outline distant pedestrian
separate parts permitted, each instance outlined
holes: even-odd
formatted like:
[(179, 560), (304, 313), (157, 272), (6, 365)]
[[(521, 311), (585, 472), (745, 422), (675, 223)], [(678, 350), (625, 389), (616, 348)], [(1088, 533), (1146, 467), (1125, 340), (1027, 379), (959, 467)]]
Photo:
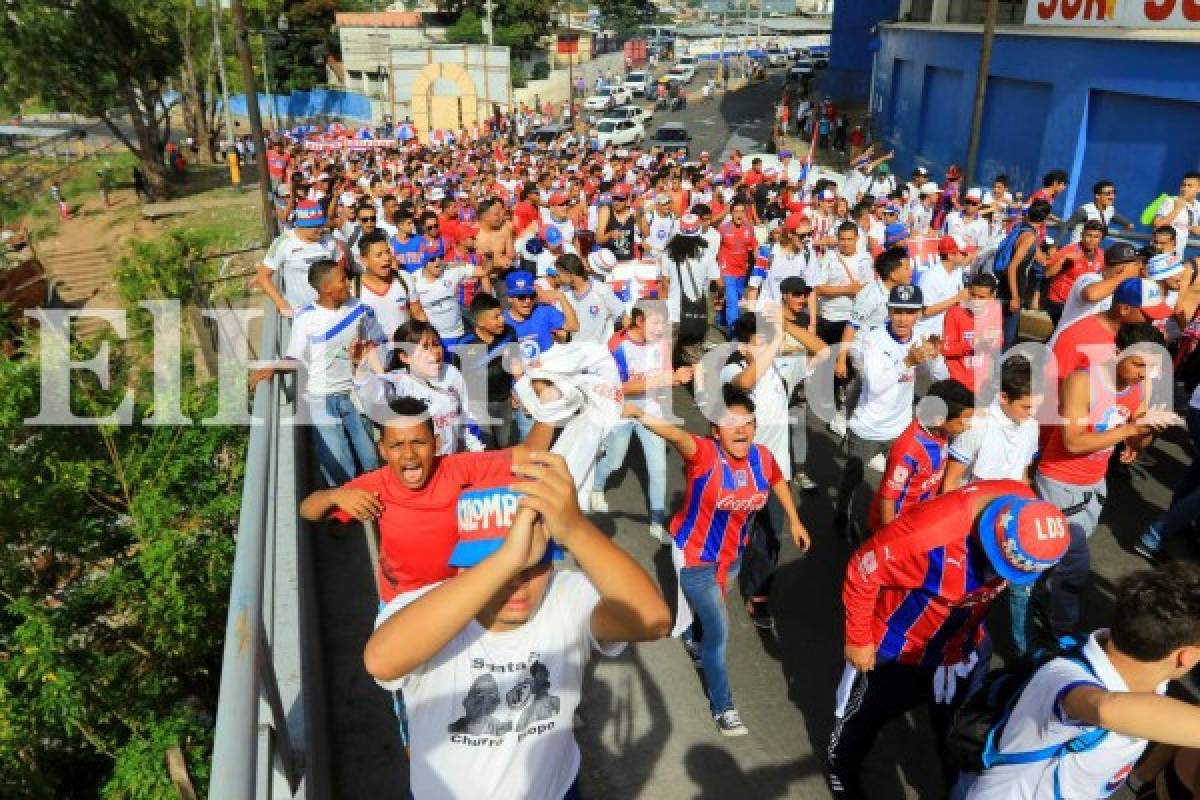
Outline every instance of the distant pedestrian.
[(834, 122), (833, 145), (833, 149), (843, 154), (845, 153), (847, 140), (848, 126), (847, 121), (844, 115), (839, 114)]
[(61, 187), (57, 181), (51, 183), (50, 190), (51, 195), (59, 210), (60, 216), (63, 220), (71, 219), (71, 214), (69, 205), (66, 201), (62, 192)]
[(113, 182), (111, 170), (106, 166), (97, 171), (97, 187), (103, 203), (106, 208), (110, 207), (111, 201), (110, 194), (113, 187)]
[(134, 167), (132, 171), (135, 195), (140, 201), (147, 202), (152, 200), (144, 175), (138, 167)]

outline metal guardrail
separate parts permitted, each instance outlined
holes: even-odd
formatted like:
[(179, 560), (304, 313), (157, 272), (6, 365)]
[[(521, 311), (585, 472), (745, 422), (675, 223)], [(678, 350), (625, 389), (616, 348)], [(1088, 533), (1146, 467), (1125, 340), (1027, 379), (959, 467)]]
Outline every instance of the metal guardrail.
[[(226, 800), (329, 797), (320, 673), (315, 590), (307, 533), (297, 521), (298, 496), (307, 476), (303, 429), (292, 424), (293, 402), (286, 396), (284, 375), (277, 374), (255, 388), (237, 542), (232, 576), (208, 797)], [(263, 360), (277, 360), (286, 327), (272, 304), (267, 303), (259, 354)]]

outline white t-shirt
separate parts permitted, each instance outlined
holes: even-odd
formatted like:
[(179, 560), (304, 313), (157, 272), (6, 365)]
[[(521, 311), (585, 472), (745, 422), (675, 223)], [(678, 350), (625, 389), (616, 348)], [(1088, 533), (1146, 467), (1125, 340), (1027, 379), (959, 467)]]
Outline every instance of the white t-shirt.
[(606, 344), (614, 330), (616, 321), (621, 319), (624, 314), (625, 306), (608, 285), (594, 279), (589, 279), (589, 285), (582, 296), (576, 296), (575, 291), (569, 288), (564, 290), (564, 295), (575, 311), (579, 324), (579, 330), (572, 334), (572, 341), (589, 341)]
[(786, 251), (777, 244), (772, 247), (769, 267), (765, 277), (752, 276), (749, 281), (749, 286), (761, 286), (756, 302), (756, 310), (762, 310), (768, 303), (779, 304), (783, 301), (780, 286), (787, 277), (802, 277), (811, 288), (819, 270), (819, 260), (812, 248), (806, 247), (794, 252)]
[(721, 280), (720, 270), (716, 258), (716, 248), (710, 243), (699, 258), (686, 260), (683, 265), (678, 265), (665, 252), (660, 259), (660, 273), (668, 277), (667, 305), (669, 321), (676, 324), (680, 321), (681, 307), (681, 292), (685, 292), (689, 300), (696, 301), (706, 297), (711, 282)]
[(373, 421), (383, 423), (392, 416), (387, 402), (390, 396), (412, 397), (425, 401), (435, 432), (439, 436), (437, 455), (444, 455), (466, 450), (477, 451), (485, 449), (475, 424), (468, 416), (469, 401), (465, 381), (460, 371), (454, 365), (442, 363), (437, 376), (433, 378), (420, 378), (406, 371), (395, 371), (380, 375), (372, 372), (362, 379), (355, 378), (355, 388), (363, 408)]
[(649, 256), (658, 257), (663, 253), (668, 243), (677, 231), (678, 219), (673, 215), (660, 215), (653, 210), (646, 217), (648, 228), (648, 235), (644, 243), (650, 251)]
[(458, 299), (458, 289), (461, 283), (474, 274), (474, 268), (470, 266), (446, 267), (437, 279), (430, 280), (423, 269), (412, 274), (413, 290), (427, 316), (429, 321), (443, 338), (457, 338), (463, 336), (465, 331), (460, 305)]
[(961, 211), (953, 211), (946, 215), (945, 230), (947, 234), (959, 237), (964, 245), (968, 247), (984, 248), (991, 241), (991, 225), (982, 217), (977, 215), (974, 219), (966, 220)]
[(364, 281), (360, 286), (359, 299), (373, 310), (383, 331), (389, 339), (398, 327), (408, 321), (410, 315), (408, 307), (411, 298), (406, 276), (396, 274), (388, 289), (382, 294), (370, 288)]
[[(750, 393), (755, 405), (755, 415), (757, 423), (754, 441), (766, 447), (775, 458), (785, 478), (790, 480), (792, 475), (788, 418), (788, 404), (790, 387), (779, 365), (773, 362), (768, 370), (757, 381)], [(729, 383), (746, 368), (746, 364), (730, 363), (721, 368), (720, 379), (722, 384)]]
[[(960, 292), (964, 285), (963, 271), (959, 267), (948, 272), (942, 265), (937, 265), (923, 271), (916, 281), (921, 290), (924, 305), (928, 307), (946, 301)], [(916, 331), (919, 336), (926, 337), (932, 334), (942, 335), (943, 331), (945, 311), (933, 316), (921, 319), (918, 323)]]
[[(1170, 224), (1176, 231), (1176, 256), (1180, 259), (1184, 258), (1188, 238), (1190, 234), (1189, 227), (1200, 225), (1200, 198), (1196, 198), (1186, 205)], [(1174, 208), (1175, 197), (1167, 197), (1161, 202), (1155, 213), (1155, 217), (1164, 217), (1170, 215)]]
[[(403, 690), (408, 715), (411, 745), (410, 786), (413, 797), (430, 800), (488, 797), (494, 800), (560, 800), (577, 778), (581, 754), (573, 734), (574, 714), (580, 699), (585, 669), (592, 650), (613, 658), (625, 648), (624, 643), (598, 643), (591, 634), (591, 616), (600, 596), (582, 573), (560, 570), (553, 572), (540, 608), (524, 626), (505, 632), (490, 632), (473, 620), (427, 662), (399, 680), (378, 682), (387, 690)], [(398, 596), (379, 612), (375, 628), (437, 585)]]
[[(874, 275), (873, 261), (867, 253), (860, 253), (850, 256), (843, 256), (836, 249), (827, 251), (814, 276), (815, 286), (845, 287), (854, 282), (865, 285), (873, 281)], [(854, 299), (850, 296), (839, 296), (835, 297), (818, 297), (819, 316), (828, 321), (844, 321), (850, 318)]]
[(349, 391), (352, 387), (352, 373), (349, 350), (350, 343), (360, 336), (382, 345), (387, 339), (370, 307), (351, 297), (339, 308), (332, 310), (316, 304), (297, 307), (284, 357), (302, 362), (307, 370), (306, 394), (312, 396), (325, 396)]
[[(978, 778), (966, 796), (971, 800), (1037, 800), (1054, 797), (1055, 771), (1063, 798), (1106, 798), (1119, 788), (1146, 747), (1147, 741), (1111, 732), (1094, 749), (1028, 764), (993, 767)], [(1098, 631), (1090, 636), (1083, 649), (1083, 654), (1095, 673), (1094, 677), (1083, 665), (1060, 657), (1040, 668), (1023, 691), (1000, 738), (1000, 753), (1028, 752), (1066, 743), (1092, 727), (1068, 717), (1060, 702), (1067, 690), (1081, 684), (1095, 685), (1114, 692), (1128, 692), (1129, 688), (1112, 664), (1096, 636), (1105, 635), (1107, 631)], [(1161, 695), (1166, 689), (1165, 682), (1157, 691)]]
[(999, 479), (1024, 480), (1028, 468), (1038, 451), (1039, 425), (1033, 417), (1019, 423), (1012, 420), (997, 404), (993, 404), (983, 413), (972, 417), (968, 428), (951, 442), (947, 451), (950, 457), (966, 466), (965, 483), (981, 480), (994, 480)]
[(1099, 282), (1104, 278), (1100, 273), (1086, 273), (1076, 279), (1068, 294), (1059, 323), (1047, 343), (1047, 347), (1053, 347), (1061, 331), (1080, 319), (1092, 315), (1106, 311), (1111, 307), (1112, 295), (1107, 296), (1096, 302), (1089, 302), (1083, 299), (1083, 289)]
[(915, 369), (903, 363), (914, 340), (902, 342), (893, 337), (888, 324), (861, 334), (858, 345), (862, 364), (862, 391), (848, 425), (849, 429), (862, 439), (874, 441), (891, 441), (897, 438), (911, 422), (913, 413)]
[(308, 282), (308, 274), (311, 264), (321, 260), (342, 261), (342, 252), (336, 240), (328, 234), (324, 234), (315, 242), (306, 242), (290, 231), (286, 231), (275, 239), (263, 259), (263, 263), (273, 271), (282, 271), (282, 292), (293, 310), (315, 302), (317, 293)]

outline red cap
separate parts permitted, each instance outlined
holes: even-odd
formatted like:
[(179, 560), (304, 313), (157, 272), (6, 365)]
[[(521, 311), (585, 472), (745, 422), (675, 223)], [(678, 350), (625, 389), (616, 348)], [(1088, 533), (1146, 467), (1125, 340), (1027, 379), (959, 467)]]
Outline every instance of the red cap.
[(548, 199), (548, 205), (552, 206), (563, 205), (567, 205), (567, 197), (565, 193), (559, 192), (553, 192)]
[(939, 239), (938, 248), (939, 255), (956, 255), (960, 254), (964, 251), (956, 238), (951, 235), (944, 235)]
[(784, 221), (784, 227), (788, 230), (794, 230), (798, 228), (801, 223), (809, 221), (806, 215), (800, 212), (793, 212), (786, 217)]

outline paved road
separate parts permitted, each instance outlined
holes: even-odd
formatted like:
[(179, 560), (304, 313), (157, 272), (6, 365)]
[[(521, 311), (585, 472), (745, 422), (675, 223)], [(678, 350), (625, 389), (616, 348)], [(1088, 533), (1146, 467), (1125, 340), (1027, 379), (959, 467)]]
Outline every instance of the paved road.
[[(840, 584), (850, 549), (831, 534), (832, 494), (844, 458), (822, 423), (809, 417), (809, 472), (822, 488), (802, 498), (799, 512), (815, 538), (813, 552), (803, 559), (786, 543), (772, 599), (778, 635), (762, 638), (741, 611), (736, 592), (730, 595), (729, 671), (736, 701), (751, 734), (741, 739), (724, 739), (717, 734), (708, 713), (700, 679), (677, 640), (630, 647), (621, 658), (592, 664), (575, 731), (583, 749), (583, 786), (586, 797), (623, 799), (827, 798), (820, 758), (832, 723), (833, 691), (842, 666)], [(326, 680), (334, 740), (335, 779), (339, 797), (404, 798), (406, 768), (386, 696), (365, 678), (360, 656), (374, 613), (374, 601), (362, 589), (371, 585), (359, 534), (334, 535), (317, 530), (317, 560), (321, 586)], [(1115, 580), (1143, 563), (1126, 550), (1147, 520), (1167, 503), (1169, 485), (1189, 458), (1179, 433), (1156, 445), (1130, 478), (1113, 479), (1103, 524), (1093, 537), (1093, 575), (1085, 600), (1085, 623), (1099, 627), (1110, 610)], [(873, 798), (939, 797), (942, 789), (925, 716), (921, 711), (884, 728), (866, 771)], [(613, 512), (596, 522), (658, 578), (672, 604), (676, 586), (667, 551), (648, 537), (642, 460), (635, 443), (625, 469), (613, 476), (608, 500)], [(714, 106), (694, 106), (682, 116), (692, 128), (697, 147), (719, 154), (732, 134), (764, 143), (770, 102), (779, 90), (778, 79), (723, 98)], [(682, 463), (672, 450), (667, 465), (669, 512), (679, 507), (682, 497)], [(675, 407), (696, 433), (707, 429), (681, 392)], [(997, 612), (993, 630), (1004, 630), (1003, 610)], [(868, 471), (868, 481), (875, 485), (879, 475)], [(999, 632), (1000, 650), (1008, 644)]]

